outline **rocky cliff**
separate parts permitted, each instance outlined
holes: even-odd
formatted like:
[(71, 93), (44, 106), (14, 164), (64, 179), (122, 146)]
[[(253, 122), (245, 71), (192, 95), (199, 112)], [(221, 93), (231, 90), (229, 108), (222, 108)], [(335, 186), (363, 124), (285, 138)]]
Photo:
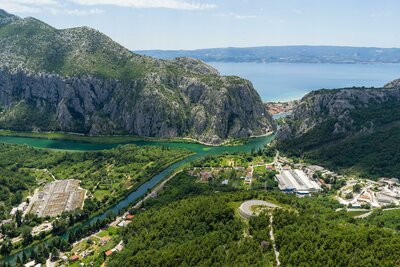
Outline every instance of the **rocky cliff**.
[(294, 109), (292, 114), (278, 132), (278, 140), (292, 139), (300, 137), (329, 123), (331, 128), (330, 134), (335, 135), (341, 134), (346, 135), (367, 132), (372, 132), (384, 123), (388, 123), (400, 119), (394, 116), (387, 122), (383, 117), (379, 117), (385, 113), (389, 113), (393, 112), (392, 106), (400, 102), (400, 90), (392, 88), (344, 88), (346, 89), (326, 90), (313, 91), (301, 99)]
[(219, 144), (225, 139), (261, 135), (274, 129), (274, 123), (264, 106), (258, 94), (249, 81), (236, 77), (219, 75), (218, 71), (198, 60), (183, 58), (171, 60), (159, 60), (134, 54), (97, 31), (86, 27), (62, 30), (58, 30), (42, 22), (32, 18), (20, 19), (1, 10), (0, 15), (0, 127), (14, 130), (57, 131), (75, 132), (93, 135), (125, 134), (155, 137), (192, 137), (208, 143)]
[(391, 89), (400, 88), (400, 79), (395, 79), (397, 80), (394, 80), (388, 83), (384, 86), (384, 88)]
[(389, 127), (400, 120), (400, 88), (396, 85), (398, 81), (394, 81), (382, 88), (348, 88), (332, 90), (321, 90), (312, 92), (301, 99), (294, 109), (292, 115), (286, 119), (285, 124), (278, 130), (277, 137), (281, 143), (290, 142), (297, 139), (298, 145), (306, 149), (316, 147), (319, 145), (341, 139), (362, 134), (372, 133), (384, 127)]
[(313, 92), (305, 96), (295, 108), (292, 114), (285, 122), (277, 133), (278, 143), (278, 148), (285, 153), (308, 160), (331, 169), (368, 177), (376, 178), (384, 176), (390, 176), (397, 177), (400, 173), (400, 169), (397, 164), (400, 159), (400, 88), (396, 85), (398, 81), (393, 81), (383, 88), (351, 88), (332, 90), (322, 90)]

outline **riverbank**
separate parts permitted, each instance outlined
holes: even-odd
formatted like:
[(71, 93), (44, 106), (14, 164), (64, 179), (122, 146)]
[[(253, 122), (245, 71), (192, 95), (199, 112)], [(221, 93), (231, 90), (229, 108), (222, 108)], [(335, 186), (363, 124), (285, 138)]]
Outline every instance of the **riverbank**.
[(124, 135), (112, 135), (106, 136), (102, 135), (96, 136), (90, 136), (78, 133), (68, 132), (33, 132), (15, 131), (0, 129), (0, 136), (7, 136), (24, 137), (57, 140), (74, 141), (90, 143), (101, 144), (115, 144), (128, 143), (140, 141), (167, 142), (194, 143), (201, 143), (195, 139), (177, 138), (159, 138), (147, 137)]
[(237, 146), (242, 145), (248, 142), (249, 138), (232, 139), (226, 140), (220, 144), (215, 144), (204, 142), (194, 138), (188, 137), (174, 137), (168, 138), (148, 137), (128, 135), (106, 135), (90, 136), (78, 133), (68, 132), (35, 132), (15, 131), (0, 129), (0, 136), (19, 137), (35, 138), (44, 139), (66, 141), (72, 141), (89, 143), (94, 144), (101, 144), (108, 145), (129, 143), (136, 142), (157, 142), (180, 143), (198, 144), (215, 147), (222, 146)]

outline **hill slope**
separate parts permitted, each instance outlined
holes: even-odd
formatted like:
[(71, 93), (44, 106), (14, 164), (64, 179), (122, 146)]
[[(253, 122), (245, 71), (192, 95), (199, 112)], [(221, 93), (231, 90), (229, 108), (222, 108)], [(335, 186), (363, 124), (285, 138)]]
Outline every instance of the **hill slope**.
[(278, 132), (278, 146), (289, 154), (305, 157), (318, 163), (337, 169), (342, 169), (376, 177), (381, 176), (400, 176), (400, 170), (397, 163), (400, 158), (400, 145), (398, 141), (400, 137), (400, 88), (392, 86), (393, 82), (380, 89), (352, 88), (333, 90), (322, 90), (313, 92), (305, 96), (295, 108), (291, 117), (287, 119), (285, 123)]
[(264, 134), (274, 128), (274, 123), (265, 109), (259, 96), (249, 81), (236, 77), (223, 77), (214, 69), (198, 60), (183, 58), (172, 60), (158, 60), (148, 57), (134, 54), (98, 31), (86, 27), (61, 30), (56, 29), (34, 18), (20, 18), (1, 10), (0, 20), (0, 127), (14, 130), (65, 131), (95, 135), (102, 134), (126, 134), (155, 137), (169, 137), (186, 136), (217, 144), (228, 138), (244, 137)]

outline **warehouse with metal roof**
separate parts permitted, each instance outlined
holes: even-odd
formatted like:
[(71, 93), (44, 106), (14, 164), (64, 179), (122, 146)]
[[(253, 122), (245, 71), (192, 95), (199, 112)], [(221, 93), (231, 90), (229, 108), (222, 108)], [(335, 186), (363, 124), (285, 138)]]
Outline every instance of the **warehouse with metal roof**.
[(301, 170), (296, 169), (294, 170), (284, 170), (279, 174), (276, 175), (279, 185), (280, 190), (287, 192), (295, 192), (299, 194), (308, 194), (312, 192), (318, 192), (322, 190), (318, 182), (312, 180)]

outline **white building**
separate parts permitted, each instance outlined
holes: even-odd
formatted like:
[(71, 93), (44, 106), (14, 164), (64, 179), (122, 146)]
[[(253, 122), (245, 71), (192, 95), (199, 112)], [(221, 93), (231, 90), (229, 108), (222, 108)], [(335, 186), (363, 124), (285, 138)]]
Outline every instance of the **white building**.
[(279, 185), (280, 190), (287, 192), (295, 192), (298, 194), (304, 195), (308, 194), (312, 192), (318, 192), (322, 190), (319, 183), (310, 179), (303, 171), (296, 169), (294, 170), (283, 170), (280, 174), (276, 175)]

